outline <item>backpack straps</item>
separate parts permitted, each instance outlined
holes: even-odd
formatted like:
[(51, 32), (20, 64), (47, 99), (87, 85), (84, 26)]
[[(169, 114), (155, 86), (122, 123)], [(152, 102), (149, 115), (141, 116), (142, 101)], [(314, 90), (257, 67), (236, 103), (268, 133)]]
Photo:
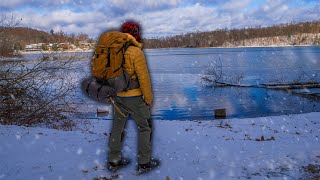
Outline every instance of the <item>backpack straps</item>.
[(125, 63), (126, 62), (125, 58), (125, 54), (126, 50), (130, 47), (128, 46), (134, 45), (130, 42), (126, 42), (122, 47), (123, 48), (119, 48), (121, 49), (117, 52), (117, 54), (121, 51), (122, 51), (123, 59), (121, 64), (119, 68), (115, 69), (113, 73), (117, 72), (122, 66), (123, 68), (123, 66)]
[(111, 61), (110, 56), (111, 50), (110, 52), (110, 48), (109, 46), (107, 53), (107, 62), (106, 67), (110, 67), (111, 66), (111, 62), (109, 61)]
[(128, 48), (129, 46), (134, 45), (130, 42), (126, 42), (117, 52), (116, 54), (117, 54), (122, 50), (124, 50), (124, 53)]
[(125, 56), (124, 55), (126, 51), (129, 47), (129, 46), (134, 45), (130, 42), (126, 42), (123, 47), (123, 60), (122, 67), (124, 63), (125, 64), (126, 63)]

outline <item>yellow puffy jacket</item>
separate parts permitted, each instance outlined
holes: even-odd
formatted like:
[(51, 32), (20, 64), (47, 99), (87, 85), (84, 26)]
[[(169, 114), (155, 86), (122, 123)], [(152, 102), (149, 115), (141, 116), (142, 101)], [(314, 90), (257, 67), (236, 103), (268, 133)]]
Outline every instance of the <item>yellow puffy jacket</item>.
[(139, 47), (133, 46), (129, 46), (125, 53), (125, 62), (124, 67), (127, 73), (130, 75), (131, 79), (138, 79), (140, 86), (139, 88), (125, 91), (117, 93), (117, 96), (123, 97), (138, 96), (143, 95), (144, 99), (147, 104), (152, 104), (153, 98), (153, 97), (150, 78), (148, 69), (147, 64), (144, 53)]

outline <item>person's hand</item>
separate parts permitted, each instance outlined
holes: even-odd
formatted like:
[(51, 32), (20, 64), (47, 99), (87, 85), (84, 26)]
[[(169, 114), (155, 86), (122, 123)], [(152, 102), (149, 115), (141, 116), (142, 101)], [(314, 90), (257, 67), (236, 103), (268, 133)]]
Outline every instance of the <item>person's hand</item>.
[(152, 100), (151, 102), (146, 102), (147, 106), (150, 108), (152, 108), (153, 104)]

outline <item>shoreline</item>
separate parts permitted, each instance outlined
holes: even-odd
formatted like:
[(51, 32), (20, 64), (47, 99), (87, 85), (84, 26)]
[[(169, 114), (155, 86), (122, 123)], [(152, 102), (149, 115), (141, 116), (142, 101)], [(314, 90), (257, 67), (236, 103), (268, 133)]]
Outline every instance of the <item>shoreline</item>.
[(279, 48), (284, 47), (282, 48), (291, 47), (320, 47), (320, 46), (314, 45), (290, 45), (284, 46), (278, 45), (280, 46), (243, 46), (227, 47), (207, 47), (210, 48)]
[(88, 52), (92, 52), (95, 50), (85, 50), (79, 51), (71, 50), (69, 51), (19, 51), (19, 53), (23, 55), (24, 54), (52, 54), (67, 53), (81, 53)]
[[(284, 46), (278, 45), (280, 46), (274, 45), (272, 46), (242, 46), (226, 47), (220, 46), (222, 47), (179, 47), (161, 48), (146, 48), (143, 50), (155, 50), (162, 49), (160, 50), (167, 49), (228, 49), (247, 48), (280, 48), (299, 47), (320, 47), (320, 46), (314, 45), (292, 45)], [(91, 49), (93, 50), (85, 50), (81, 51), (77, 50), (63, 51), (19, 51), (20, 54), (46, 54), (65, 53), (77, 53), (92, 52), (95, 50)]]
[(235, 48), (233, 49), (240, 48), (284, 48), (289, 47), (287, 48), (292, 47), (320, 47), (320, 46), (314, 45), (292, 45), (284, 46), (278, 45), (280, 46), (275, 45), (273, 46), (242, 46), (226, 47), (221, 46), (219, 47), (180, 47), (164, 48), (149, 48), (144, 50), (149, 50), (166, 49), (231, 49)]

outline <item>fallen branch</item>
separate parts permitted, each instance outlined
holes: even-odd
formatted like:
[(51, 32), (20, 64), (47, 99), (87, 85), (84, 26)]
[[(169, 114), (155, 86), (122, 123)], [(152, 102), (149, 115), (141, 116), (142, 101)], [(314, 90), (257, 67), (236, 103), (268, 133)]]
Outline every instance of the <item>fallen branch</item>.
[(320, 82), (295, 82), (291, 83), (287, 83), (271, 84), (266, 84), (268, 83), (261, 84), (261, 86), (269, 89), (297, 89), (314, 88), (320, 88)]

